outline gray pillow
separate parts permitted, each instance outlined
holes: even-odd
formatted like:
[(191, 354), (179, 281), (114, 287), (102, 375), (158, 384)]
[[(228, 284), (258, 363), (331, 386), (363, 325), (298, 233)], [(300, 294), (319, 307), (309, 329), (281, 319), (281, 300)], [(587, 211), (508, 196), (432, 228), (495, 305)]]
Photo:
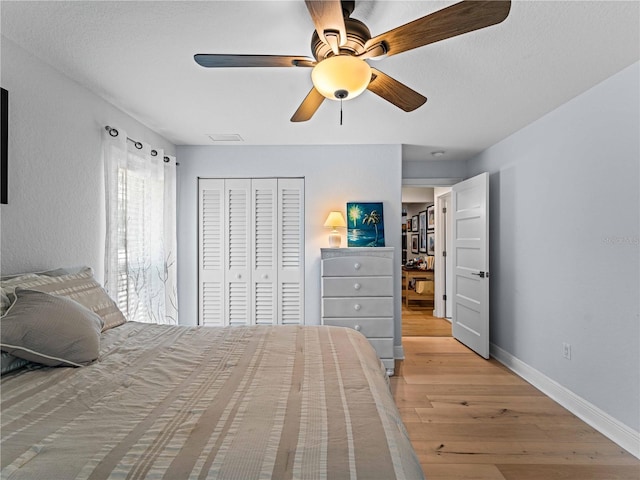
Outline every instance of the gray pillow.
[(46, 271), (39, 272), (38, 275), (48, 276), (53, 277), (76, 274), (86, 270), (86, 269), (90, 267), (84, 266), (78, 266), (74, 267), (64, 267)]
[(0, 320), (0, 348), (14, 356), (49, 366), (80, 366), (88, 364), (99, 357), (100, 335), (104, 321), (96, 314), (72, 299), (33, 290), (15, 289), (16, 299), (7, 312)]
[(30, 272), (29, 274), (24, 274), (8, 277), (4, 277), (0, 279), (0, 315), (4, 315), (10, 306), (14, 299), (14, 295), (13, 295), (15, 288), (23, 286), (24, 283), (31, 282), (39, 276)]
[[(102, 287), (94, 278), (92, 269), (88, 267), (70, 269), (60, 269), (42, 274), (29, 274), (7, 280), (0, 281), (0, 287), (9, 300), (13, 302), (14, 290), (18, 288), (30, 289), (71, 298), (100, 316), (104, 321), (103, 332), (126, 322), (124, 315)], [(78, 270), (67, 274), (66, 271)]]
[(0, 351), (0, 374), (4, 375), (5, 374), (21, 368), (29, 363), (26, 359), (18, 358), (4, 351)]

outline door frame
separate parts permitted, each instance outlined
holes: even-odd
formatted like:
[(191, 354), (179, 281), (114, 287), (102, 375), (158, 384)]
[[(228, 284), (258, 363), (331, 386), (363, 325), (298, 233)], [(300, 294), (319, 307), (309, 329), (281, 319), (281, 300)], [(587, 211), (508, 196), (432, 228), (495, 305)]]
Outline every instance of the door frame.
[[(435, 265), (434, 308), (433, 316), (446, 319), (451, 323), (451, 317), (452, 307), (450, 294), (453, 275), (453, 270), (451, 262), (446, 260), (443, 254), (446, 250), (449, 259), (452, 245), (451, 230), (452, 215), (451, 206), (451, 190), (434, 198), (434, 203), (436, 211), (436, 234)], [(443, 212), (444, 205), (448, 205), (446, 213)], [(444, 299), (444, 295), (449, 293), (447, 300)], [(445, 268), (441, 268), (444, 263)]]
[[(449, 314), (449, 318), (444, 317), (445, 309), (445, 303), (442, 297), (444, 290), (442, 286), (445, 281), (446, 276), (451, 279), (453, 274), (450, 262), (447, 263), (448, 269), (446, 273), (441, 269), (437, 268), (438, 263), (438, 258), (441, 258), (443, 250), (441, 241), (436, 238), (436, 260), (435, 279), (434, 306), (433, 315), (451, 321), (450, 316), (451, 312), (446, 312)], [(402, 186), (407, 186), (428, 188), (447, 187), (451, 187), (465, 179), (461, 177), (453, 177), (451, 178), (402, 178)], [(434, 197), (434, 207), (439, 210), (439, 204), (438, 197)], [(451, 222), (450, 210), (448, 213), (449, 225)], [(438, 215), (436, 215), (436, 223), (438, 220)], [(436, 228), (436, 232), (442, 230)], [(450, 237), (447, 242), (451, 242)]]

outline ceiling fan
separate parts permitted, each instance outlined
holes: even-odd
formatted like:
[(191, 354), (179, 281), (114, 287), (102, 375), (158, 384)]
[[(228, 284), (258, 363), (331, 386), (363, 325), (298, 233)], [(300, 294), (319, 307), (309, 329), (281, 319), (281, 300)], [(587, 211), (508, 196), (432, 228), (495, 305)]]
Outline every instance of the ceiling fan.
[(366, 60), (383, 58), (500, 23), (508, 16), (511, 4), (510, 0), (466, 0), (420, 18), (374, 37), (364, 23), (351, 17), (356, 2), (352, 0), (304, 0), (315, 26), (311, 41), (311, 47), (314, 57), (271, 55), (195, 54), (194, 59), (200, 66), (211, 68), (248, 67), (313, 67), (312, 74), (313, 87), (292, 117), (291, 122), (307, 121), (311, 118), (325, 99), (342, 100), (354, 98), (365, 90), (369, 90), (408, 113), (426, 103), (426, 97), (368, 64)]

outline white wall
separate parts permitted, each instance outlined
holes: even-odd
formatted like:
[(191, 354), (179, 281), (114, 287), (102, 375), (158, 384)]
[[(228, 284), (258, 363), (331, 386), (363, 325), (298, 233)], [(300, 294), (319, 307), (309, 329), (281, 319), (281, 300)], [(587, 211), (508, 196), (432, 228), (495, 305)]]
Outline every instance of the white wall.
[(9, 204), (0, 206), (1, 252), (1, 273), (5, 274), (84, 264), (93, 267), (99, 280), (103, 279), (105, 221), (103, 175), (101, 155), (101, 133), (106, 124), (126, 129), (131, 138), (148, 142), (173, 154), (174, 146), (121, 111), (3, 37), (1, 41), (1, 86), (9, 91)]
[[(636, 432), (640, 431), (640, 259), (639, 251), (640, 182), (639, 67), (636, 63), (468, 161), (469, 175), (490, 171), (491, 287), (491, 342), (586, 400)], [(572, 360), (563, 359), (563, 341), (571, 344)]]
[[(318, 324), (320, 320), (320, 248), (328, 246), (328, 230), (322, 227), (330, 210), (341, 210), (344, 215), (347, 201), (383, 201), (386, 245), (396, 247), (397, 277), (399, 277), (401, 256), (401, 154), (399, 145), (378, 145), (374, 146), (219, 146), (181, 146), (177, 147), (178, 169), (178, 264), (180, 315), (181, 323), (195, 324), (197, 317), (197, 177), (305, 177), (305, 315), (307, 324)], [(400, 301), (396, 306), (396, 344), (400, 346), (401, 318)], [(396, 297), (400, 299), (400, 279), (396, 278)], [(343, 237), (342, 246), (346, 246), (346, 238)]]

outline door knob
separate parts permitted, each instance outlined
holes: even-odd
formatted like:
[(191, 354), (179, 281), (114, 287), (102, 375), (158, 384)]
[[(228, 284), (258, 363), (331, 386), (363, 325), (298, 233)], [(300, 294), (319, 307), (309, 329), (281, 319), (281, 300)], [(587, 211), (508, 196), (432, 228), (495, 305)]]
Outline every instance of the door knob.
[(481, 278), (485, 278), (485, 276), (488, 277), (488, 272), (481, 271), (477, 273), (473, 272), (470, 274), (478, 276)]

